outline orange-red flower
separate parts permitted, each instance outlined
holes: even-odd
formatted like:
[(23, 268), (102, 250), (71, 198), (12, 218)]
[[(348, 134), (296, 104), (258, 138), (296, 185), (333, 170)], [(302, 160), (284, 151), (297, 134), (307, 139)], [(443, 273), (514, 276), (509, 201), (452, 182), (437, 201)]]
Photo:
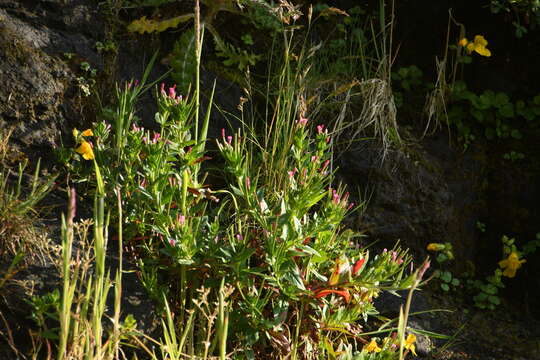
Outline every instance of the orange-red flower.
[(340, 296), (344, 298), (347, 303), (351, 302), (350, 301), (350, 294), (348, 290), (339, 290), (329, 289), (326, 289), (322, 290), (316, 291), (315, 298), (321, 298), (331, 294), (335, 294)]
[(352, 275), (356, 275), (362, 268), (364, 264), (366, 259), (364, 258), (360, 258), (362, 259), (357, 260), (353, 267), (352, 274)]

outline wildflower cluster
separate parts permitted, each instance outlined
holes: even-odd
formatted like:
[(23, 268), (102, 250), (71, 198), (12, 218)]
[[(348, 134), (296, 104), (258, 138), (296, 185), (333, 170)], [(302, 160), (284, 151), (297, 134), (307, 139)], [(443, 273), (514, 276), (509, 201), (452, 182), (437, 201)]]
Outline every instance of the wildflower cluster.
[[(395, 333), (391, 336), (383, 339), (380, 347), (376, 338), (372, 338), (369, 343), (364, 346), (362, 350), (363, 353), (381, 353), (382, 351), (381, 357), (384, 357), (384, 355), (390, 355), (395, 353), (399, 347), (399, 342), (397, 338), (397, 334)], [(404, 348), (411, 353), (416, 356), (416, 348), (415, 344), (416, 340), (416, 336), (410, 332), (404, 342)]]
[[(172, 310), (181, 317), (191, 316), (192, 300), (196, 299), (195, 288), (208, 288), (217, 297), (216, 278), (228, 284), (228, 294), (236, 299), (223, 310), (236, 337), (233, 342), (247, 351), (254, 351), (258, 339), (268, 338), (275, 342), (287, 337), (297, 351), (319, 347), (322, 356), (334, 352), (343, 344), (354, 345), (367, 319), (376, 313), (373, 302), (383, 289), (409, 289), (415, 287), (422, 275), (420, 270), (409, 270), (411, 257), (399, 247), (372, 256), (362, 245), (359, 234), (341, 228), (342, 220), (355, 207), (344, 187), (332, 184), (333, 177), (329, 145), (331, 136), (323, 124), (312, 127), (304, 111), (294, 122), (278, 124), (262, 141), (254, 129), (232, 134), (223, 129), (217, 145), (224, 162), (223, 170), (226, 186), (213, 192), (200, 175), (201, 163), (210, 159), (204, 152), (205, 135), (194, 132), (194, 100), (176, 93), (176, 86), (161, 85), (156, 93), (158, 111), (154, 117), (160, 129), (146, 130), (134, 112), (135, 101), (146, 88), (142, 81), (127, 84), (118, 94), (119, 109), (105, 111), (103, 120), (82, 133), (74, 132), (78, 145), (75, 152), (94, 160), (107, 192), (118, 191), (122, 194), (124, 243), (139, 260), (140, 277), (152, 297), (165, 306), (164, 299), (175, 306)], [(394, 338), (380, 344), (381, 352), (396, 352), (396, 342)], [(368, 354), (377, 352), (377, 343), (356, 350)], [(408, 337), (404, 347), (414, 353), (414, 340)], [(84, 144), (91, 135), (95, 144), (89, 151)], [(299, 334), (295, 341), (287, 332), (290, 327)], [(205, 331), (197, 325), (194, 333)]]

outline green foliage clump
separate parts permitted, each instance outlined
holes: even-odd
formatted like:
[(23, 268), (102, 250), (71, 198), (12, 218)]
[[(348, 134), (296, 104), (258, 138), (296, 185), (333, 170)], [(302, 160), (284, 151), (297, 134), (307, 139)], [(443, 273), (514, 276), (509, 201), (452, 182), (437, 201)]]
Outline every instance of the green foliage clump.
[(462, 140), (465, 148), (476, 139), (483, 138), (487, 140), (504, 139), (522, 140), (523, 136), (523, 129), (538, 129), (540, 116), (540, 96), (536, 96), (528, 101), (521, 101), (512, 102), (506, 93), (487, 90), (477, 94), (467, 89), (466, 83), (460, 81), (455, 83), (452, 92), (452, 102), (449, 107), (448, 116), (449, 123), (456, 127), (459, 139)]
[(540, 23), (540, 0), (491, 0), (490, 7), (493, 14), (501, 13), (512, 14), (513, 18), (512, 24), (515, 26), (515, 37), (520, 38), (527, 34), (529, 29), (535, 29)]

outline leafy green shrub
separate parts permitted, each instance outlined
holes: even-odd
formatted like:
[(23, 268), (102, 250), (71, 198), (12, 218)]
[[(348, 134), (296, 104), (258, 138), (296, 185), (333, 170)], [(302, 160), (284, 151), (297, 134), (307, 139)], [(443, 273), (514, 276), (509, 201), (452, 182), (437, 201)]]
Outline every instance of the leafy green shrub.
[(456, 127), (459, 139), (462, 140), (465, 148), (476, 139), (481, 138), (488, 140), (503, 139), (512, 139), (519, 140), (523, 138), (523, 128), (538, 129), (540, 114), (540, 96), (535, 96), (532, 100), (512, 102), (507, 94), (500, 92), (496, 93), (490, 90), (485, 90), (481, 94), (477, 94), (467, 89), (466, 83), (460, 81), (455, 83), (452, 92), (452, 102), (449, 107), (448, 118), (450, 124)]

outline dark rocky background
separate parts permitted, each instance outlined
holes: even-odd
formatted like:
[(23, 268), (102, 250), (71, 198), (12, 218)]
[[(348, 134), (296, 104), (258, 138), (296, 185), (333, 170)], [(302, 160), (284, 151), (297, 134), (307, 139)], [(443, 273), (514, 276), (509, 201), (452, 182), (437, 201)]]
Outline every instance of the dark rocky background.
[[(409, 141), (404, 148), (392, 149), (381, 166), (377, 145), (368, 143), (361, 148), (343, 155), (339, 158), (340, 175), (352, 188), (361, 187), (370, 198), (366, 212), (351, 217), (351, 223), (379, 241), (378, 246), (391, 248), (397, 239), (420, 259), (426, 255), (425, 246), (431, 242), (452, 242), (456, 259), (454, 266), (456, 273), (466, 270), (469, 263), (474, 263), (480, 276), (489, 274), (500, 259), (500, 235), (505, 234), (522, 239), (532, 239), (540, 229), (539, 185), (540, 181), (538, 137), (524, 139), (531, 154), (524, 163), (517, 164), (500, 161), (502, 151), (497, 144), (477, 143), (464, 153), (446, 129), (442, 129), (434, 135), (421, 138), (422, 124), (419, 118), (409, 116), (397, 119)], [(170, 47), (165, 36), (128, 34), (124, 29), (130, 15), (124, 10), (115, 13), (102, 2), (87, 0), (0, 0), (0, 128), (15, 128), (11, 141), (33, 164), (40, 156), (49, 172), (57, 171), (52, 150), (69, 139), (72, 127), (84, 128), (96, 118), (96, 99), (84, 95), (80, 78), (85, 76), (80, 65), (85, 61), (97, 70), (97, 82), (102, 102), (109, 102), (115, 82), (139, 77), (155, 49)], [(423, 1), (401, 0), (396, 5), (395, 43), (400, 45), (395, 67), (414, 64), (425, 70), (426, 77), (433, 75), (435, 56), (442, 54), (447, 29), (448, 9), (452, 7), (454, 16), (467, 25), (469, 33), (483, 33), (489, 40), (494, 57), (475, 61), (467, 70), (471, 88), (488, 88), (522, 96), (540, 93), (540, 69), (536, 61), (540, 54), (540, 35), (537, 29), (518, 41), (513, 34), (512, 25), (504, 15), (494, 15), (483, 5), (466, 1)], [(428, 355), (435, 359), (540, 359), (540, 260), (538, 254), (532, 256), (503, 292), (503, 304), (493, 312), (475, 310), (465, 292), (443, 294), (434, 287), (418, 294), (413, 312), (436, 308), (452, 309), (453, 313), (437, 312), (411, 319), (421, 328), (457, 336), (444, 348), (445, 342), (434, 341), (441, 350)], [(2, 288), (0, 309), (17, 334), (22, 337), (31, 324), (26, 318), (25, 292), (20, 288)], [(151, 332), (155, 330), (151, 301), (144, 298), (144, 291), (134, 275), (123, 292), (143, 299), (124, 306)], [(242, 93), (239, 88), (218, 77), (217, 104), (232, 111)], [(28, 268), (17, 275), (21, 280), (46, 272), (48, 277), (39, 291), (45, 291), (56, 281), (50, 263)], [(55, 218), (63, 209), (65, 198), (61, 191), (52, 194), (48, 202), (56, 206), (48, 218)], [(117, 53), (100, 54), (95, 43), (112, 38), (119, 44)], [(382, 312), (392, 313), (399, 298), (383, 298), (381, 302)], [(216, 136), (224, 123), (224, 119), (217, 115), (210, 136)], [(428, 340), (420, 340), (419, 355), (427, 356), (431, 346)], [(209, 88), (216, 75), (206, 71), (203, 75), (203, 88)], [(12, 358), (6, 343), (0, 340), (0, 358)], [(152, 114), (152, 106), (142, 103), (140, 112), (143, 119)], [(153, 69), (154, 78), (166, 71), (166, 66), (160, 64)], [(476, 227), (477, 220), (486, 223), (487, 233), (480, 233)], [(190, 9), (191, 4), (180, 1), (175, 10)], [(346, 8), (355, 2), (335, 1), (337, 7)]]

